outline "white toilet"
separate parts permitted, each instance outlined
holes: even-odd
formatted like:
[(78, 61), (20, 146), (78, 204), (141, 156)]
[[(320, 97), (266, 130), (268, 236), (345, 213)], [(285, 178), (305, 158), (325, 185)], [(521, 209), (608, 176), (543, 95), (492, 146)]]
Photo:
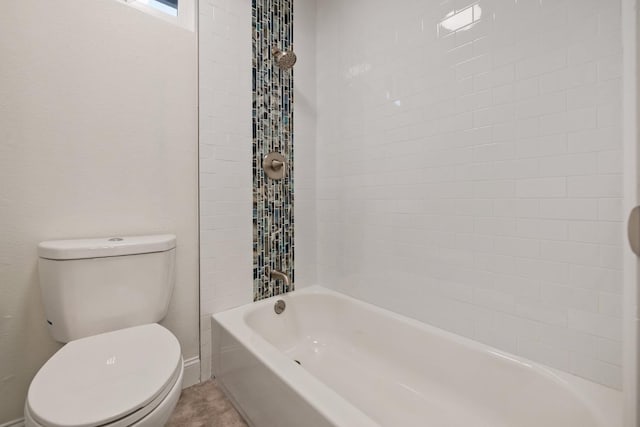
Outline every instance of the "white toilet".
[(157, 323), (166, 315), (175, 280), (175, 235), (156, 235), (115, 238), (72, 240), (42, 242), (38, 247), (40, 282), (48, 325), (54, 339), (67, 344), (51, 357), (35, 376), (30, 386), (25, 406), (25, 425), (37, 427), (79, 427), (162, 426), (167, 422), (181, 393), (184, 367), (179, 342), (173, 334)]

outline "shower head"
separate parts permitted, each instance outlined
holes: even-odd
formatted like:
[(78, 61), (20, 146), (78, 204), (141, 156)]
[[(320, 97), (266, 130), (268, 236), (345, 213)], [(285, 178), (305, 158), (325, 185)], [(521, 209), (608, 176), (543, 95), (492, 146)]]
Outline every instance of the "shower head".
[(291, 50), (283, 52), (278, 47), (274, 47), (272, 51), (276, 61), (276, 63), (281, 69), (285, 70), (289, 69), (293, 67), (297, 60), (295, 53)]

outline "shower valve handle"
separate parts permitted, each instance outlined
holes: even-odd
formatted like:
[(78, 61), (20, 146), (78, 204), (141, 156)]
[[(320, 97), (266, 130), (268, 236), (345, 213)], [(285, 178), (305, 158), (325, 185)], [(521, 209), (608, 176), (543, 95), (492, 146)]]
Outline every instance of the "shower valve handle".
[(262, 166), (266, 176), (274, 180), (280, 180), (284, 178), (286, 173), (286, 161), (285, 157), (281, 154), (277, 152), (271, 152), (263, 158)]

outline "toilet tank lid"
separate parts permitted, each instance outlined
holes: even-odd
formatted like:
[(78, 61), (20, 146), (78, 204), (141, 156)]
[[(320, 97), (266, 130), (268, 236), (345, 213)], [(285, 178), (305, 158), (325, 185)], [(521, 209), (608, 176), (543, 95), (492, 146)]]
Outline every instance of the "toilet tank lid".
[(141, 254), (167, 251), (176, 247), (176, 236), (171, 234), (164, 234), (162, 235), (130, 236), (115, 236), (100, 238), (65, 240), (58, 240), (41, 242), (38, 246), (38, 256), (42, 258), (56, 260), (69, 260), (120, 256)]

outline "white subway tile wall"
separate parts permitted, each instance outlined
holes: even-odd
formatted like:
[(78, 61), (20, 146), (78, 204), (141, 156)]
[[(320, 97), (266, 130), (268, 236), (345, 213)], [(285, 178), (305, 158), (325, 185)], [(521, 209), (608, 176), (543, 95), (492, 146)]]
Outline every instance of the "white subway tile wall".
[(622, 232), (621, 191), (621, 29), (619, 0), (454, 0), (444, 1), (324, 0), (317, 5), (317, 130), (316, 193), (318, 276), (321, 284), (443, 328), (615, 388), (621, 388), (621, 264)]
[(316, 0), (294, 0), (294, 47), (298, 57), (294, 70), (294, 141), (295, 145), (294, 156), (295, 167), (294, 172), (295, 188), (294, 192), (295, 204), (295, 284), (297, 290), (317, 283), (316, 227), (317, 223), (316, 189), (316, 62)]
[(199, 0), (200, 160), (200, 274), (201, 328), (201, 379), (208, 379), (211, 375), (211, 314), (251, 302), (253, 298), (252, 259), (252, 182), (251, 85), (251, 0)]

